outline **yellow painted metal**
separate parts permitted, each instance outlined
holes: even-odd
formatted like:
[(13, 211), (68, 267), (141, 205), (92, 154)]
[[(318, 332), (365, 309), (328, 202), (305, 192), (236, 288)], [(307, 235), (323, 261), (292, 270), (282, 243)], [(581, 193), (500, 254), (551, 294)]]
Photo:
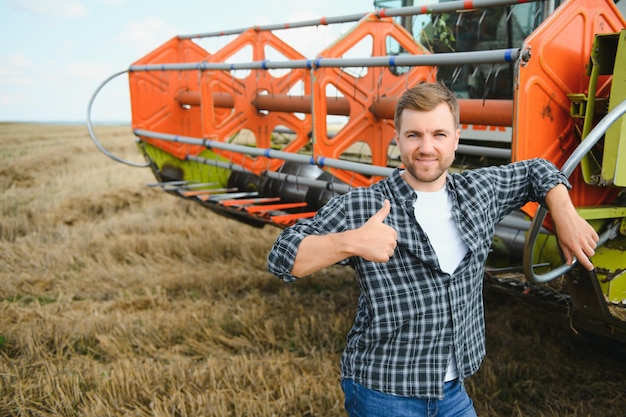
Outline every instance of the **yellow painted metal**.
[[(612, 74), (612, 66), (607, 65), (604, 52), (609, 48), (602, 48), (599, 46), (605, 44), (601, 40), (606, 38), (600, 35), (596, 35), (593, 48), (590, 57), (590, 61), (587, 70), (589, 77), (588, 95), (582, 94), (583, 98), (579, 105), (583, 103), (582, 110), (582, 114), (584, 121), (581, 136), (583, 141), (591, 130), (596, 120), (595, 115), (598, 78), (602, 75)], [(597, 184), (598, 173), (601, 168), (602, 155), (597, 155), (597, 151), (592, 149), (580, 162), (581, 170), (584, 179), (587, 184)], [(572, 109), (577, 101), (572, 102)], [(570, 94), (570, 100), (574, 97)]]
[(626, 207), (622, 206), (593, 206), (591, 207), (578, 207), (576, 209), (580, 216), (587, 220), (610, 219), (626, 218)]
[[(146, 154), (153, 163), (158, 167), (159, 171), (173, 171), (180, 177), (176, 180), (181, 180), (200, 183), (215, 184), (206, 188), (222, 188), (226, 186), (230, 175), (230, 171), (225, 169), (204, 164), (199, 162), (179, 159), (169, 153), (146, 142), (138, 144), (140, 151)], [(205, 150), (198, 156), (211, 160), (222, 160), (222, 158), (217, 156), (215, 153), (209, 150)]]
[[(604, 154), (602, 168), (602, 178), (604, 182), (621, 187), (626, 187), (626, 116), (622, 116), (617, 122), (610, 127), (605, 136)], [(609, 111), (626, 99), (626, 28), (620, 32), (611, 36), (618, 42), (614, 41), (616, 50), (615, 54), (614, 71), (612, 80), (609, 104)]]
[[(596, 34), (586, 74), (590, 77), (587, 94), (569, 94), (571, 102), (571, 117), (584, 120), (581, 135), (583, 141), (598, 119), (626, 99), (626, 29), (616, 33)], [(595, 254), (591, 259), (596, 268), (600, 288), (608, 301), (615, 303), (626, 302), (626, 206), (605, 206), (577, 207), (578, 213), (587, 220), (600, 232), (608, 222), (617, 220), (621, 222), (618, 236), (597, 249)], [(603, 146), (594, 148), (580, 163), (585, 182), (589, 184), (617, 187), (626, 187), (626, 117), (622, 117), (606, 131)], [(611, 80), (608, 102), (599, 92), (600, 80), (610, 76)]]
[(615, 303), (626, 303), (626, 269), (624, 269), (624, 249), (623, 245), (626, 243), (626, 239), (622, 238), (610, 244), (598, 248), (595, 255), (593, 256), (592, 261), (596, 267), (599, 284), (603, 292), (609, 301)]
[[(585, 119), (580, 133), (583, 140), (589, 133), (599, 118), (626, 99), (626, 29), (619, 32), (596, 34), (587, 69), (587, 74), (589, 78), (589, 85), (586, 93), (573, 93), (567, 94), (571, 102), (570, 115), (576, 119)], [(626, 117), (622, 117), (606, 132), (603, 148), (594, 148), (581, 161), (581, 168), (584, 180), (587, 184), (598, 185), (612, 185), (620, 187), (626, 186)], [(601, 86), (605, 84), (606, 79), (610, 76), (610, 88), (609, 97), (604, 97), (608, 92), (601, 92)]]

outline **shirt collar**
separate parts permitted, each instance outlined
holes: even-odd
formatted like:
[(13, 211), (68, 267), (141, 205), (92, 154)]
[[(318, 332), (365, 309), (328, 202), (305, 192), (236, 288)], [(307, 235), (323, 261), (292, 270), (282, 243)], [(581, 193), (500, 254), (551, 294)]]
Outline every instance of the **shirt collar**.
[(391, 193), (399, 204), (403, 204), (407, 202), (413, 203), (416, 198), (416, 194), (412, 187), (405, 181), (402, 175), (404, 169), (400, 168), (396, 168), (392, 173), (389, 178), (389, 182)]
[[(389, 182), (392, 193), (400, 204), (407, 202), (413, 203), (417, 197), (417, 195), (413, 188), (404, 180), (402, 174), (405, 170), (402, 168), (396, 168), (389, 177)], [(456, 199), (454, 183), (450, 174), (447, 174), (446, 179), (446, 185), (447, 189), (453, 196)]]

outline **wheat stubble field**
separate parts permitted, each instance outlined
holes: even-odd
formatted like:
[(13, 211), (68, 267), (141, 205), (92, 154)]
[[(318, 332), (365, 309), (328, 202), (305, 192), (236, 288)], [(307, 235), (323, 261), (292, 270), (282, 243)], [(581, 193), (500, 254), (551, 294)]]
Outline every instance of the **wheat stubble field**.
[[(350, 269), (335, 267), (288, 286), (266, 273), (265, 256), (279, 229), (255, 229), (221, 217), (204, 208), (146, 186), (155, 181), (150, 171), (121, 165), (99, 153), (83, 126), (3, 123), (0, 132), (0, 416), (342, 416), (338, 361), (352, 317), (357, 294)], [(466, 383), (481, 416), (626, 416), (626, 360), (596, 350), (571, 335), (566, 318), (510, 297), (487, 293), (488, 355), (480, 371)], [(96, 126), (96, 131), (105, 146), (122, 158), (140, 161), (129, 126)]]

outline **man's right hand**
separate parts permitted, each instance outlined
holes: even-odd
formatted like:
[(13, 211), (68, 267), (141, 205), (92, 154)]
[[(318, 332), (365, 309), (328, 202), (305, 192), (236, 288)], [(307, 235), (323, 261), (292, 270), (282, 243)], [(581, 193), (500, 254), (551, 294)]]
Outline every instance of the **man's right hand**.
[(393, 255), (397, 246), (397, 241), (398, 235), (396, 230), (384, 223), (385, 218), (387, 217), (390, 211), (390, 204), (389, 200), (385, 200), (381, 209), (376, 213), (360, 228), (347, 233), (353, 233), (352, 241), (356, 257), (357, 255), (369, 261), (378, 262), (387, 262)]
[(390, 202), (385, 200), (381, 209), (376, 213), (360, 228), (339, 233), (332, 233), (324, 235), (310, 235), (301, 240), (291, 273), (297, 277), (304, 277), (352, 256), (357, 256), (372, 262), (387, 262), (393, 255), (397, 245), (397, 231), (383, 222), (390, 212)]

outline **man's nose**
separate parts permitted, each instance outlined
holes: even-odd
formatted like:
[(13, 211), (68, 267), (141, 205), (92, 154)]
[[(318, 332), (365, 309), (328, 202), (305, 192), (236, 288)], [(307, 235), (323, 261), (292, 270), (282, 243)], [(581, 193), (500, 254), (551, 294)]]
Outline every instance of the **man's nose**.
[(423, 137), (421, 142), (420, 143), (420, 152), (425, 153), (432, 153), (434, 150), (434, 142), (432, 137), (428, 135), (427, 135)]

